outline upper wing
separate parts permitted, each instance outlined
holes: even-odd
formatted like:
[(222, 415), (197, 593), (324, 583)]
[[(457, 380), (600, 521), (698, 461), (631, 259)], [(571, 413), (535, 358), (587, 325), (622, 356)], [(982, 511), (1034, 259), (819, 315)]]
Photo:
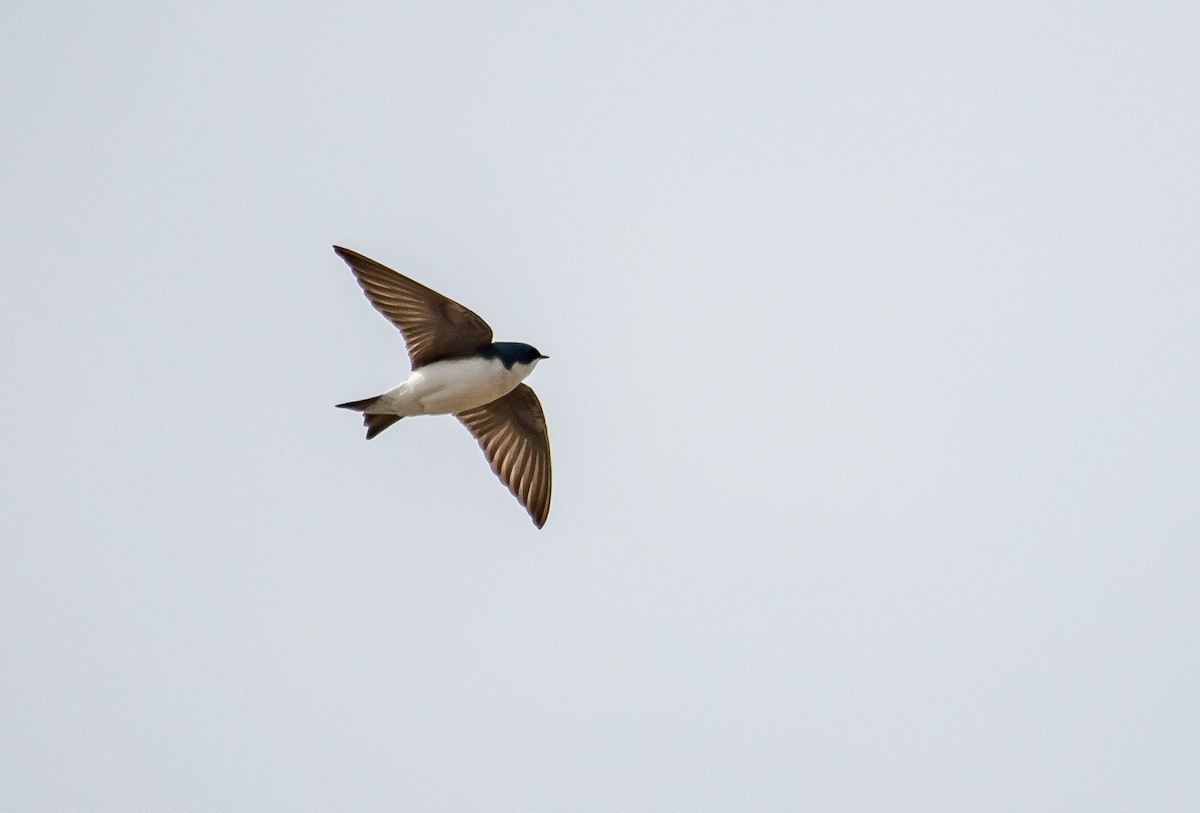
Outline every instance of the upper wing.
[(371, 303), (400, 329), (405, 339), (413, 369), (444, 359), (471, 355), (482, 345), (491, 343), (493, 334), (490, 326), (475, 313), (456, 302), (358, 253), (336, 246), (334, 250), (350, 267)]
[(478, 440), (494, 471), (527, 510), (538, 528), (544, 525), (548, 516), (551, 496), (551, 461), (547, 426), (540, 403), (533, 390), (525, 384), (520, 384), (510, 393), (486, 405), (462, 412), (455, 415)]

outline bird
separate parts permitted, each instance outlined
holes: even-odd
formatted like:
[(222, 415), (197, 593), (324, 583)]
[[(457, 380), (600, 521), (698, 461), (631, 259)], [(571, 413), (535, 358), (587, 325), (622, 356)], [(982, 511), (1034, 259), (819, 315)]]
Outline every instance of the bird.
[(551, 461), (548, 430), (543, 410), (534, 390), (522, 382), (546, 356), (527, 343), (493, 341), (493, 329), (473, 311), (421, 284), (361, 254), (336, 245), (333, 251), (347, 263), (371, 304), (400, 330), (407, 347), (412, 370), (405, 381), (380, 395), (335, 405), (362, 413), (367, 439), (372, 439), (406, 416), (453, 414), (476, 439), (496, 475), (525, 508), (539, 530), (547, 521), (551, 497)]

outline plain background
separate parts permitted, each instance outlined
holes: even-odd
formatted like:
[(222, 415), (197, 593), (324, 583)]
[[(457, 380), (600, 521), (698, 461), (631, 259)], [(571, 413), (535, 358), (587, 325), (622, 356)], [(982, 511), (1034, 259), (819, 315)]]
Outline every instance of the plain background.
[[(781, 810), (1200, 810), (1200, 498), (1200, 48), (1196, 3), (94, 3), (14, 2), (0, 32), (0, 415), (0, 808), (6, 811)], [(368, 444), (357, 419), (332, 404), (381, 392), (408, 371), (401, 337), (365, 300), (331, 243), (361, 251), (476, 309), (503, 339), (530, 342), (552, 357), (530, 377), (550, 420), (556, 479), (552, 513), (542, 532), (494, 478), (467, 432), (452, 419), (409, 419)]]

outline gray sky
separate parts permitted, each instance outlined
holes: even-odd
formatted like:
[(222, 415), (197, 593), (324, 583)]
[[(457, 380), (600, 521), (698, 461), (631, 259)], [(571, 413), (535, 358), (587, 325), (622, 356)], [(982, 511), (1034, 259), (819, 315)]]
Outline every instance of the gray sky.
[[(0, 539), (0, 810), (160, 811), (629, 810), (1179, 810), (1200, 808), (1200, 552), (1200, 383), (1200, 12), (1194, 3), (520, 4), (248, 4), (17, 3), (0, 31), (0, 235), (7, 265), (0, 302)], [(398, 384), (408, 369), (400, 335), (370, 307), (330, 243), (370, 255), (476, 309), (503, 339), (530, 342), (552, 357), (530, 377), (550, 421), (556, 480), (552, 515), (541, 533), (493, 476), (469, 434), (451, 418), (408, 420), (368, 444), (355, 417), (332, 406)]]

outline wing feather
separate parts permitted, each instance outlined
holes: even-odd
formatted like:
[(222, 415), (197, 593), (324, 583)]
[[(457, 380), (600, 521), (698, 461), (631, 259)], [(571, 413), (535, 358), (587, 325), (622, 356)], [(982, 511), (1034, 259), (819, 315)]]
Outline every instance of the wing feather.
[(413, 369), (444, 359), (470, 355), (480, 347), (491, 343), (493, 334), (489, 325), (475, 313), (458, 303), (356, 252), (335, 246), (334, 250), (349, 266), (373, 306), (399, 328), (405, 339)]
[(486, 405), (456, 414), (459, 419), (477, 440), (489, 461), (493, 471), (527, 510), (537, 527), (543, 527), (548, 516), (552, 490), (551, 461), (547, 427), (541, 405), (532, 389), (521, 383), (512, 392)]

